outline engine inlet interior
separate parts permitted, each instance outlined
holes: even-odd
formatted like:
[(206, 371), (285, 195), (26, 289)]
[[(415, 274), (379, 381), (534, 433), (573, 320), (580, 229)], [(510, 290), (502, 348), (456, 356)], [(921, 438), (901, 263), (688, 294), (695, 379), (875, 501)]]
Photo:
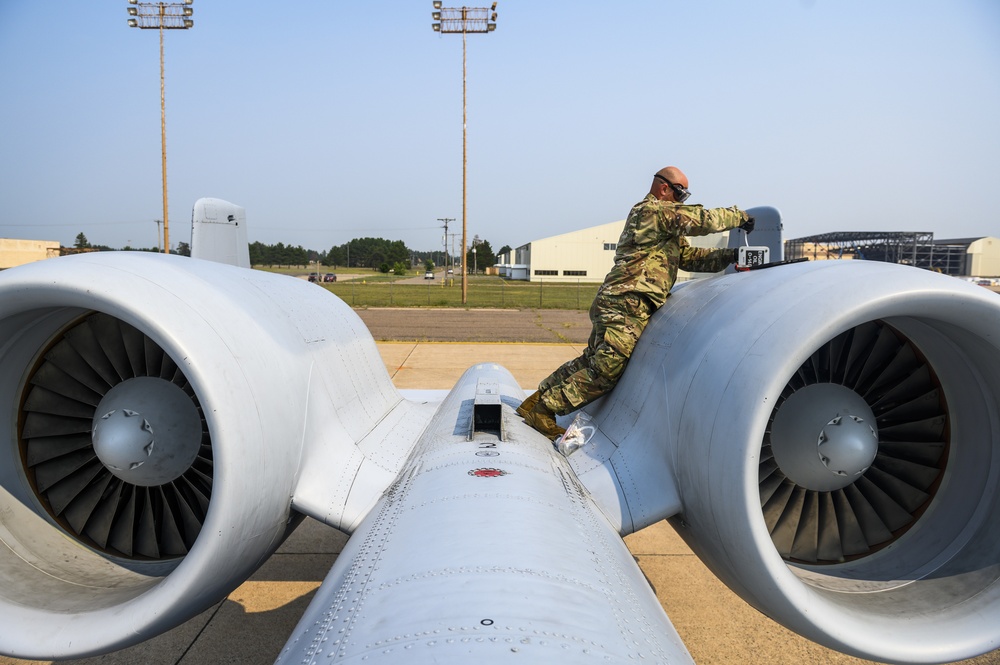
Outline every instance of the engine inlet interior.
[[(944, 393), (932, 367), (910, 340), (887, 323), (876, 320), (849, 329), (815, 351), (788, 381), (771, 415), (762, 445), (759, 475), (761, 508), (775, 547), (785, 560), (817, 564), (839, 563), (869, 555), (897, 540), (917, 521), (935, 495), (949, 457), (949, 413)], [(860, 459), (846, 472), (832, 461), (832, 447), (840, 458)], [(797, 428), (785, 424), (794, 418), (798, 419)], [(871, 441), (869, 453), (864, 450), (868, 437)]]
[(18, 418), (18, 440), (24, 473), (38, 501), (59, 525), (81, 543), (112, 556), (137, 560), (169, 560), (184, 556), (193, 545), (204, 523), (212, 492), (213, 456), (208, 427), (193, 388), (174, 360), (148, 336), (127, 323), (103, 313), (91, 312), (64, 327), (41, 352), (23, 385)]

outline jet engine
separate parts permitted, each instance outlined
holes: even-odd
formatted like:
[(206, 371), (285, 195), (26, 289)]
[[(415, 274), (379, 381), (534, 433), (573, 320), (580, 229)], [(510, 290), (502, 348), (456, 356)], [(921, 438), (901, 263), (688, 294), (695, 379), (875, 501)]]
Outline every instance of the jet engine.
[[(79, 657), (123, 648), (169, 629), (224, 598), (271, 554), (298, 521), (291, 504), (304, 446), (321, 439), (326, 446), (351, 446), (400, 399), (387, 378), (365, 369), (381, 361), (366, 329), (349, 308), (324, 290), (300, 280), (181, 257), (122, 252), (81, 255), (16, 268), (0, 275), (0, 536), (0, 652), (26, 658)], [(357, 399), (358, 391), (366, 396), (364, 406), (339, 413), (337, 408)], [(351, 478), (357, 469), (342, 469)]]
[[(783, 266), (694, 283), (678, 289), (648, 325), (617, 389), (593, 410), (605, 441), (603, 472), (586, 456), (573, 462), (584, 483), (596, 488), (602, 475), (616, 478), (616, 494), (605, 494), (606, 513), (619, 517), (624, 533), (666, 517), (716, 575), (758, 610), (812, 640), (852, 655), (888, 662), (946, 662), (977, 655), (1000, 646), (1000, 438), (1000, 298), (986, 289), (927, 271), (876, 262), (824, 261)], [(651, 478), (649, 467), (658, 465), (667, 474)]]

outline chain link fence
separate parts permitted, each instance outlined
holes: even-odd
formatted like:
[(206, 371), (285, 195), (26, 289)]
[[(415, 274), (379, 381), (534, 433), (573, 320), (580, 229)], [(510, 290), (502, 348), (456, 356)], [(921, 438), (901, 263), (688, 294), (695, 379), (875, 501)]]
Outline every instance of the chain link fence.
[[(467, 289), (467, 303), (463, 306), (475, 308), (515, 308), (588, 309), (596, 295), (599, 284), (579, 281), (575, 283), (538, 281), (534, 282), (508, 281), (496, 278), (480, 278), (470, 278)], [(461, 278), (429, 281), (425, 284), (419, 284), (379, 281), (356, 280), (321, 284), (353, 307), (463, 307)]]

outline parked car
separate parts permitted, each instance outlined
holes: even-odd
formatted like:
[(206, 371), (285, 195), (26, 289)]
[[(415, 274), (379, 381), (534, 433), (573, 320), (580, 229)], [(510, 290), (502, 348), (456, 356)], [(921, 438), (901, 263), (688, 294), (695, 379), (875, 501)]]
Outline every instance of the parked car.
[(434, 279), (435, 277), (433, 271), (425, 271), (424, 275), (424, 279)]
[(320, 281), (320, 277), (318, 273), (314, 272), (310, 273), (308, 277), (308, 281), (311, 282), (316, 283)]
[(323, 282), (336, 282), (337, 278), (336, 274), (330, 273), (328, 273), (323, 276)]

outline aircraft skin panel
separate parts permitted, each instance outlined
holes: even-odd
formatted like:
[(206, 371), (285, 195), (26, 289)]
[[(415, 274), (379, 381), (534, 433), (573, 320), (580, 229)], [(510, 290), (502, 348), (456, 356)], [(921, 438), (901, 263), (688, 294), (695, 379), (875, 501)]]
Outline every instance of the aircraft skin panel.
[[(444, 402), (416, 445), (408, 464), (355, 532), (298, 625), (278, 663), (362, 662), (369, 663), (491, 663), (520, 656), (532, 662), (622, 661), (693, 662), (615, 528), (599, 510), (566, 461), (543, 436), (526, 426), (513, 411), (524, 395), (507, 372), (495, 364), (471, 367)], [(503, 431), (477, 431), (470, 440), (470, 424), (477, 383), (496, 382), (501, 392)]]
[(355, 447), (350, 438), (333, 428), (325, 428), (323, 420), (317, 420), (307, 438), (322, 444), (305, 446), (300, 467), (300, 476), (292, 506), (298, 511), (343, 531), (350, 533), (374, 505), (386, 487), (395, 479), (412, 450), (413, 442), (417, 440), (436, 409), (436, 405), (400, 400)]

